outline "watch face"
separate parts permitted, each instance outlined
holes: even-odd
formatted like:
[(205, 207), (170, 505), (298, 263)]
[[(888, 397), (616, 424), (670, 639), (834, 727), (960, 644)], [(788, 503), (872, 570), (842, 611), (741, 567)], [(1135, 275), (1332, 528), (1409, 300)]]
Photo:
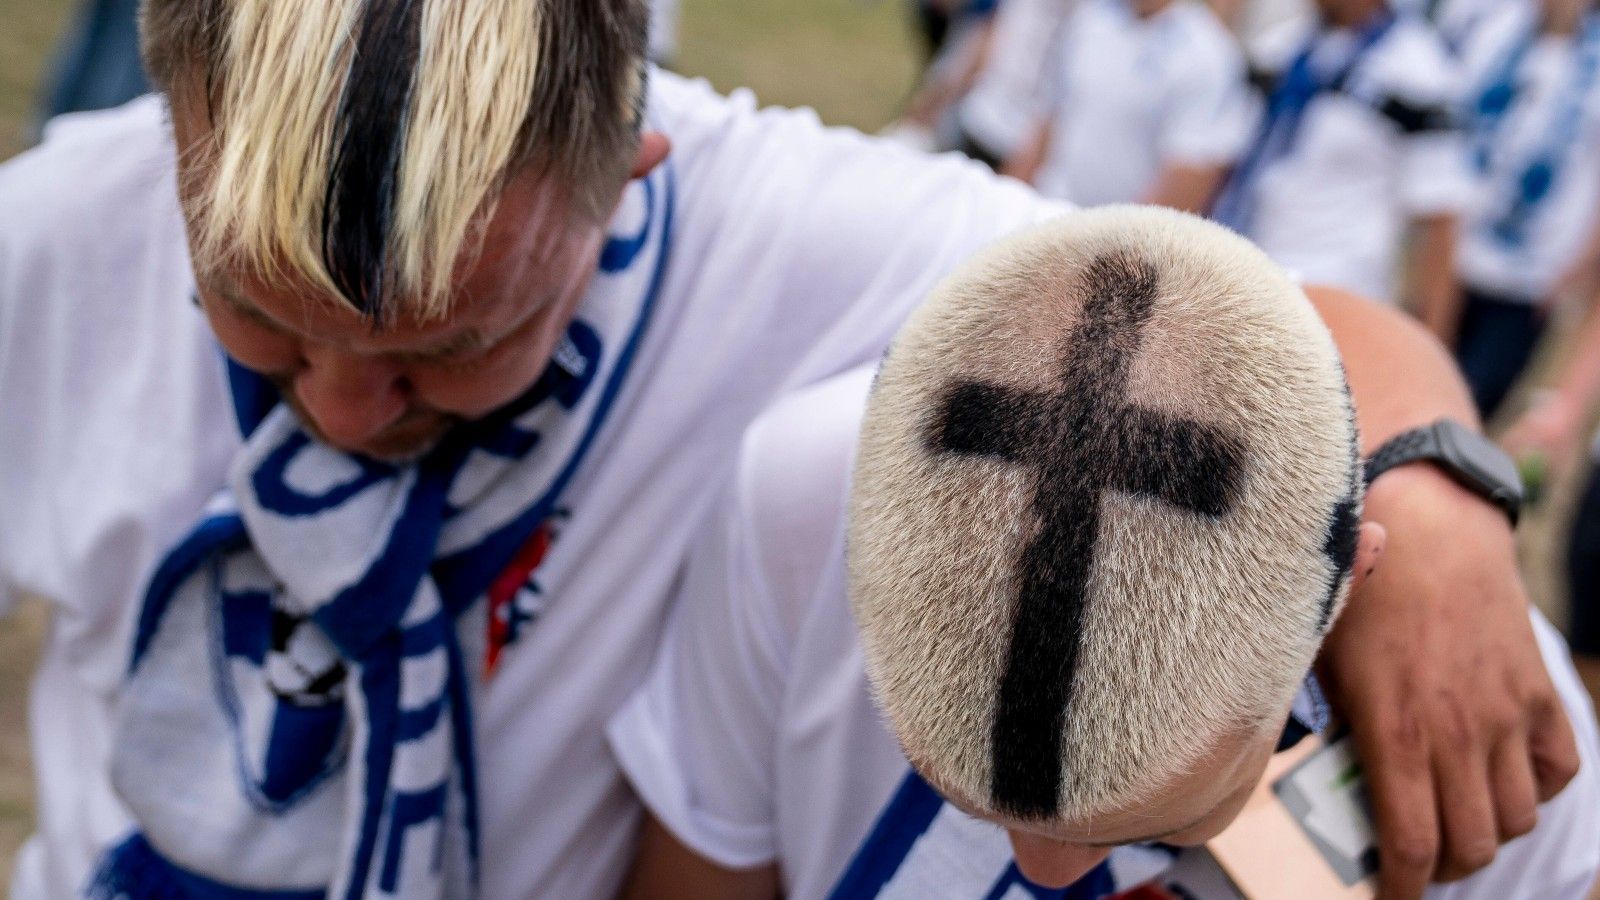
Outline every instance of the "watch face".
[(1442, 454), (1458, 471), (1460, 475), (1472, 481), (1479, 490), (1502, 504), (1519, 504), (1524, 496), (1520, 475), (1514, 462), (1508, 455), (1486, 438), (1455, 421), (1444, 420), (1435, 425)]

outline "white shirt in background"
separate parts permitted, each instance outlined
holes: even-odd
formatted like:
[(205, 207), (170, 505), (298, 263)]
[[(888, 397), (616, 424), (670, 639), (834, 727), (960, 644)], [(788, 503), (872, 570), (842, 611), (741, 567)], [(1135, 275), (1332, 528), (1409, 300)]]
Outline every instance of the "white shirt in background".
[[(736, 476), (710, 520), (682, 580), (682, 594), (650, 679), (610, 725), (611, 746), (652, 813), (687, 847), (726, 868), (778, 865), (785, 895), (800, 900), (826, 897), (907, 772), (909, 766), (872, 700), (847, 594), (844, 543), (845, 507), (856, 436), (873, 370), (866, 366), (787, 397), (758, 419), (745, 438)], [(1491, 866), (1466, 881), (1429, 888), (1429, 900), (1492, 900), (1582, 897), (1600, 867), (1600, 741), (1592, 709), (1556, 630), (1534, 612), (1538, 643), (1576, 733), (1584, 768), (1563, 793), (1542, 807), (1536, 831), (1503, 846)], [(964, 872), (961, 860), (943, 860), (942, 871)], [(969, 900), (953, 889), (946, 900)], [(993, 840), (1006, 840), (993, 826)]]
[[(560, 502), (569, 514), (536, 577), (550, 604), (540, 619), (504, 655), (473, 710), (479, 750), (484, 898), (596, 898), (612, 896), (632, 854), (640, 807), (605, 746), (604, 723), (643, 679), (656, 646), (680, 564), (750, 419), (778, 392), (878, 357), (902, 319), (941, 277), (990, 240), (1061, 209), (965, 160), (928, 157), (821, 124), (808, 112), (757, 109), (748, 92), (723, 99), (701, 84), (661, 73), (653, 78), (648, 122), (671, 137), (675, 193), (668, 262), (653, 316), (611, 418)], [(10, 890), (15, 900), (58, 900), (79, 894), (98, 858), (131, 826), (107, 779), (112, 707), (128, 663), (133, 624), (148, 575), (220, 486), (239, 443), (219, 348), (192, 296), (193, 282), (175, 184), (174, 149), (160, 100), (147, 98), (115, 111), (63, 118), (43, 146), (0, 167), (0, 528), (0, 614), (21, 592), (52, 598), (54, 618), (30, 700), (30, 725), (38, 788), (38, 832), (21, 852)]]
[(1161, 171), (1170, 166), (1226, 166), (1234, 161), (1253, 135), (1254, 105), (1248, 89), (1244, 59), (1232, 36), (1209, 8), (1194, 0), (1177, 0), (1149, 18), (1137, 17), (1126, 0), (1082, 0), (1066, 27), (1061, 45), (1049, 58), (1045, 77), (1051, 130), (1048, 153), (1034, 181), (1042, 193), (1086, 206), (1143, 200)]
[[(1404, 15), (1358, 60), (1342, 91), (1321, 93), (1307, 106), (1294, 148), (1258, 173), (1257, 202), (1248, 235), (1277, 261), (1308, 282), (1338, 286), (1376, 299), (1393, 300), (1403, 237), (1409, 223), (1416, 218), (1460, 214), (1471, 202), (1473, 188), (1460, 132), (1441, 128), (1409, 132), (1382, 108), (1390, 104), (1443, 119), (1454, 108), (1459, 92), (1458, 70), (1437, 34), (1424, 23)], [(1313, 26), (1304, 22), (1262, 42), (1264, 69), (1282, 73), (1304, 46)], [(1318, 35), (1313, 64), (1330, 72), (1342, 68), (1358, 47), (1357, 35), (1351, 29), (1334, 29)]]
[[(1578, 36), (1537, 35), (1518, 66), (1512, 83), (1517, 91), (1489, 145), (1488, 170), (1482, 174), (1477, 204), (1464, 222), (1457, 257), (1457, 271), (1468, 286), (1515, 301), (1535, 302), (1545, 299), (1587, 241), (1596, 222), (1600, 204), (1600, 71), (1596, 71), (1574, 103), (1574, 91), (1582, 67)], [(1528, 39), (1540, 16), (1535, 6), (1516, 2), (1483, 24), (1468, 43), (1464, 59), (1467, 75), (1463, 106), (1469, 118), (1484, 88), (1502, 75), (1515, 47)], [(1570, 131), (1571, 141), (1557, 150), (1562, 156), (1549, 194), (1534, 206), (1519, 240), (1508, 240), (1495, 234), (1495, 226), (1519, 196), (1521, 179), (1532, 163), (1552, 149), (1559, 119), (1575, 111), (1581, 118)]]
[(661, 63), (669, 63), (676, 57), (678, 50), (678, 33), (680, 18), (680, 7), (679, 0), (651, 0), (651, 17), (649, 39), (649, 55), (652, 60)]
[(1049, 55), (1059, 48), (1062, 30), (1073, 9), (1082, 0), (1004, 0), (998, 8), (986, 64), (957, 108), (957, 117), (962, 130), (984, 150), (1003, 160), (1018, 150), (1045, 114), (1044, 77), (1052, 68)]

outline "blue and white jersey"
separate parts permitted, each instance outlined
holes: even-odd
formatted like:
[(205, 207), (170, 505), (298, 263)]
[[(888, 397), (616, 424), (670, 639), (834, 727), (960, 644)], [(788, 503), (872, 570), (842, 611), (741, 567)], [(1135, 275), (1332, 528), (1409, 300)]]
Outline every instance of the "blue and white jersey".
[[(740, 465), (690, 559), (673, 619), (651, 676), (610, 725), (611, 746), (631, 782), (655, 817), (689, 849), (726, 869), (777, 866), (784, 894), (797, 900), (857, 900), (885, 897), (949, 900), (1087, 900), (1159, 875), (1172, 854), (1159, 848), (1117, 848), (1102, 867), (1068, 890), (1044, 890), (1019, 878), (1004, 831), (949, 807), (912, 770), (872, 699), (845, 587), (844, 515), (857, 431), (873, 372), (869, 367), (844, 374), (786, 398), (757, 420), (745, 438)], [(1585, 771), (1564, 794), (1541, 809), (1538, 829), (1504, 848), (1491, 867), (1468, 881), (1429, 889), (1429, 900), (1501, 900), (1508, 897), (1581, 896), (1600, 864), (1600, 755), (1589, 705), (1554, 628), (1537, 619), (1541, 648), (1583, 743)], [(1199, 891), (1198, 900), (1230, 896), (1223, 891)]]
[(1472, 180), (1462, 156), (1461, 136), (1448, 117), (1458, 94), (1459, 70), (1441, 39), (1426, 22), (1401, 13), (1384, 25), (1381, 14), (1359, 28), (1330, 28), (1312, 20), (1286, 23), (1258, 42), (1251, 55), (1258, 68), (1284, 78), (1299, 73), (1307, 85), (1296, 103), (1279, 103), (1269, 114), (1219, 202), (1220, 210), (1233, 198), (1247, 213), (1222, 216), (1305, 282), (1338, 286), (1381, 301), (1397, 299), (1395, 279), (1405, 230), (1416, 219), (1460, 215), (1472, 197)]
[(1538, 5), (1514, 3), (1486, 22), (1468, 43), (1464, 58), (1467, 88), (1462, 99), (1461, 119), (1467, 130), (1469, 160), (1480, 182), (1477, 201), (1463, 225), (1457, 268), (1464, 281), (1479, 290), (1529, 302), (1542, 300), (1579, 252), (1596, 223), (1600, 196), (1600, 15), (1589, 14), (1573, 36), (1542, 33)]

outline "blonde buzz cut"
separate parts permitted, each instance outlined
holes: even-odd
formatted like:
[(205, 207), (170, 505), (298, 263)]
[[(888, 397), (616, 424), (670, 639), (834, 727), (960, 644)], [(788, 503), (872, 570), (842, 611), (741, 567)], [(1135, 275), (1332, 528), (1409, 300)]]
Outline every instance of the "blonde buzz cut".
[(242, 265), (272, 283), (297, 282), (338, 298), (380, 323), (400, 311), (426, 321), (447, 314), (458, 266), (471, 260), (507, 180), (532, 170), (554, 182), (578, 215), (599, 216), (625, 177), (637, 145), (643, 86), (647, 6), (640, 0), (145, 0), (142, 23), (146, 63), (160, 85), (176, 97), (179, 85), (200, 89), (207, 103), (211, 127), (194, 160), (199, 171), (186, 190), (197, 261), (203, 268)]
[(909, 759), (935, 785), (969, 810), (1010, 820), (1078, 823), (1146, 801), (1226, 738), (1280, 723), (1348, 589), (1361, 503), (1356, 430), (1340, 359), (1328, 332), (1298, 286), (1248, 241), (1199, 218), (1156, 208), (1113, 207), (1069, 214), (990, 248), (943, 282), (904, 327), (886, 356), (868, 402), (853, 481), (848, 535), (850, 589), (873, 689)]

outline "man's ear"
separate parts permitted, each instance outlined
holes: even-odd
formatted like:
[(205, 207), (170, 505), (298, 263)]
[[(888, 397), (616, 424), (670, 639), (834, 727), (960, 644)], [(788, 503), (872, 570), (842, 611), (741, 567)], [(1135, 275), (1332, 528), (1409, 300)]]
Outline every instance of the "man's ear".
[(1387, 539), (1386, 530), (1382, 525), (1374, 522), (1366, 522), (1359, 527), (1357, 548), (1352, 567), (1351, 595), (1357, 593), (1378, 565)]
[(630, 172), (630, 179), (639, 179), (645, 177), (665, 160), (671, 151), (671, 141), (663, 132), (645, 131), (641, 136), (638, 150)]

